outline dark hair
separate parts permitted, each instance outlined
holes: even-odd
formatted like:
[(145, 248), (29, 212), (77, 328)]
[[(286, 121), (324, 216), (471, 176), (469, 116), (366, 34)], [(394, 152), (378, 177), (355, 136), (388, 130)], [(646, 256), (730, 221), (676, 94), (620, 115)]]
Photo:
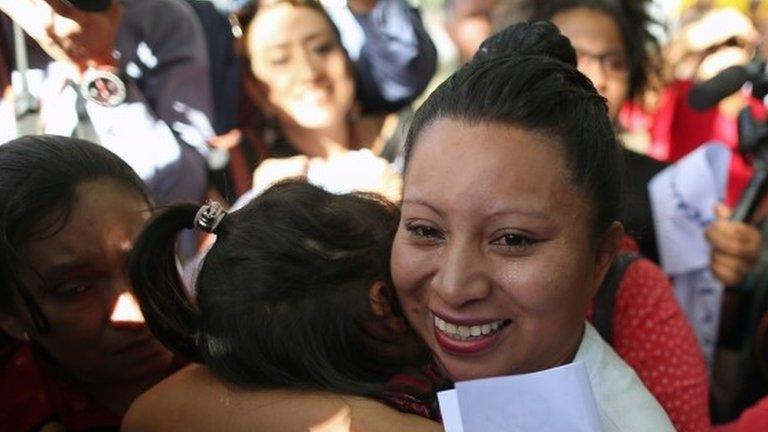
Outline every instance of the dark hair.
[(108, 150), (98, 145), (76, 138), (48, 135), (23, 136), (0, 146), (0, 302), (6, 312), (12, 312), (12, 289), (16, 289), (27, 307), (38, 331), (45, 334), (49, 329), (49, 323), (29, 291), (19, 279), (20, 249), (26, 242), (55, 235), (67, 224), (71, 208), (76, 199), (76, 188), (84, 182), (110, 179), (134, 191), (150, 203), (143, 182), (127, 163)]
[(383, 356), (377, 346), (401, 342), (399, 337), (379, 337), (370, 331), (370, 324), (377, 320), (370, 303), (369, 290), (375, 282), (384, 282), (389, 309), (400, 315), (389, 277), (389, 256), (399, 213), (394, 205), (373, 195), (359, 194), (334, 195), (304, 181), (290, 180), (271, 187), (244, 207), (224, 217), (216, 230), (216, 241), (204, 259), (196, 284), (196, 302), (189, 298), (180, 280), (174, 255), (174, 239), (182, 228), (192, 228), (198, 206), (181, 204), (157, 216), (138, 239), (130, 261), (130, 274), (135, 292), (150, 328), (161, 342), (189, 359), (206, 364), (214, 373), (237, 385), (259, 388), (293, 388), (316, 389), (363, 395), (375, 394), (387, 380), (407, 359)]
[(594, 235), (602, 234), (618, 217), (622, 202), (622, 159), (619, 145), (608, 115), (605, 99), (600, 96), (587, 78), (575, 69), (575, 54), (568, 40), (560, 34), (555, 26), (547, 22), (519, 23), (508, 28), (486, 40), (475, 57), (438, 87), (417, 111), (406, 139), (405, 150), (406, 170), (419, 136), (426, 127), (440, 119), (453, 119), (472, 124), (483, 122), (509, 124), (550, 137), (559, 145), (571, 174), (573, 183), (592, 198), (595, 209)]
[[(559, 13), (578, 8), (586, 8), (602, 12), (610, 16), (616, 23), (621, 33), (629, 64), (629, 94), (630, 98), (640, 95), (645, 90), (649, 83), (649, 76), (659, 71), (661, 55), (659, 41), (650, 28), (662, 25), (652, 18), (648, 11), (649, 0), (527, 0), (517, 7), (525, 11), (524, 15), (531, 21), (550, 20)], [(512, 23), (504, 10), (497, 8), (495, 28), (504, 27)], [(521, 14), (517, 9), (510, 18), (514, 19)]]
[[(241, 40), (246, 40), (247, 27), (248, 27), (261, 8), (268, 7), (282, 3), (288, 3), (296, 7), (307, 7), (319, 13), (330, 26), (338, 42), (341, 43), (341, 34), (325, 8), (320, 1), (316, 0), (252, 0), (248, 2), (236, 13), (235, 18), (242, 32)], [(248, 55), (243, 52), (244, 55)]]

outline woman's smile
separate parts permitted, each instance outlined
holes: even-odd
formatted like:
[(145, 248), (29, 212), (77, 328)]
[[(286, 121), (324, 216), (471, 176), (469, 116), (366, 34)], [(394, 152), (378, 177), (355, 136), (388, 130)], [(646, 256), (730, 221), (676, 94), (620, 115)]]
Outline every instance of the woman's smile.
[(477, 355), (491, 349), (502, 339), (502, 333), (513, 321), (509, 319), (487, 320), (474, 320), (458, 321), (446, 320), (434, 314), (433, 324), (436, 342), (442, 349), (451, 354), (462, 355)]
[(463, 380), (536, 371), (560, 365), (574, 354), (582, 334), (585, 310), (595, 289), (596, 253), (589, 234), (592, 218), (582, 192), (570, 184), (562, 155), (551, 139), (511, 126), (492, 124), (469, 125), (449, 118), (434, 122), (422, 132), (407, 170), (400, 226), (395, 238), (392, 255), (392, 277), (405, 314), (417, 332), (432, 349), (437, 360), (453, 380)]

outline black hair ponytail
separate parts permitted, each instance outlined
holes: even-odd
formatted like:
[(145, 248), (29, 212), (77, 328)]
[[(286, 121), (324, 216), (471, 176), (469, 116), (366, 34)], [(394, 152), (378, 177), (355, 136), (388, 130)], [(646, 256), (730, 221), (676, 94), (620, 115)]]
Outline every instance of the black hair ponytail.
[(179, 274), (176, 258), (176, 237), (182, 229), (193, 229), (195, 216), (200, 207), (192, 204), (180, 204), (170, 207), (152, 219), (137, 240), (129, 259), (129, 273), (134, 291), (148, 326), (156, 337), (166, 346), (191, 361), (201, 361), (201, 355), (198, 348), (199, 316), (197, 308), (190, 299)]
[[(217, 376), (240, 387), (320, 390), (378, 398), (392, 375), (406, 366), (421, 366), (428, 353), (412, 332), (394, 333), (384, 320), (401, 316), (394, 297), (386, 297), (393, 314), (381, 318), (373, 310), (370, 293), (374, 284), (384, 282), (390, 289), (389, 256), (398, 221), (398, 207), (374, 195), (360, 194), (335, 195), (303, 180), (289, 180), (275, 184), (242, 208), (221, 218), (220, 208), (212, 204), (197, 215), (198, 206), (176, 205), (154, 219), (140, 236), (130, 261), (130, 276), (146, 321), (155, 336), (172, 350), (209, 368)], [(190, 301), (182, 285), (175, 262), (174, 243), (180, 230), (194, 225), (216, 233), (218, 238), (206, 255), (196, 280), (195, 301)]]

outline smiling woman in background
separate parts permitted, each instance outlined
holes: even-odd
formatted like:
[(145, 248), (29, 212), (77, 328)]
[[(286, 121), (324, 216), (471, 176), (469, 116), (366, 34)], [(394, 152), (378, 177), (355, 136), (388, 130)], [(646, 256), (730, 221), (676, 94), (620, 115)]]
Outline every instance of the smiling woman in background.
[[(250, 2), (241, 13), (240, 23), (244, 31), (239, 50), (246, 69), (243, 75), (245, 96), (241, 104), (240, 128), (245, 139), (243, 151), (232, 154), (235, 159), (251, 158), (253, 163), (260, 163), (254, 178), (254, 188), (261, 189), (284, 177), (306, 175), (317, 184), (324, 184), (330, 176), (317, 173), (341, 170), (338, 166), (325, 168), (325, 162), (342, 158), (351, 151), (358, 150), (356, 164), (364, 160), (373, 171), (393, 174), (384, 160), (376, 157), (385, 147), (397, 119), (387, 113), (411, 101), (425, 87), (435, 68), (434, 47), (422, 27), (418, 13), (401, 0), (360, 0), (348, 3), (351, 13), (363, 29), (365, 41), (354, 64), (343, 46), (340, 33), (321, 4), (314, 0), (265, 0)], [(371, 103), (373, 93), (399, 95), (396, 104)], [(399, 177), (395, 180), (392, 189), (400, 189)], [(346, 184), (344, 180), (333, 179), (330, 183)], [(338, 186), (333, 189), (355, 189)]]

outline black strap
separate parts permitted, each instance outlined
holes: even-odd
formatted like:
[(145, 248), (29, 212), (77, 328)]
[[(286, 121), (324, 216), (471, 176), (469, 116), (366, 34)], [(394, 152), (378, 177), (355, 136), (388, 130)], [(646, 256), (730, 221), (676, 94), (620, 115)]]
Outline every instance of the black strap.
[(626, 270), (639, 256), (633, 253), (620, 253), (608, 271), (595, 297), (595, 307), (593, 325), (601, 336), (608, 344), (612, 344), (612, 339), (613, 329), (612, 324), (616, 298), (620, 283)]

